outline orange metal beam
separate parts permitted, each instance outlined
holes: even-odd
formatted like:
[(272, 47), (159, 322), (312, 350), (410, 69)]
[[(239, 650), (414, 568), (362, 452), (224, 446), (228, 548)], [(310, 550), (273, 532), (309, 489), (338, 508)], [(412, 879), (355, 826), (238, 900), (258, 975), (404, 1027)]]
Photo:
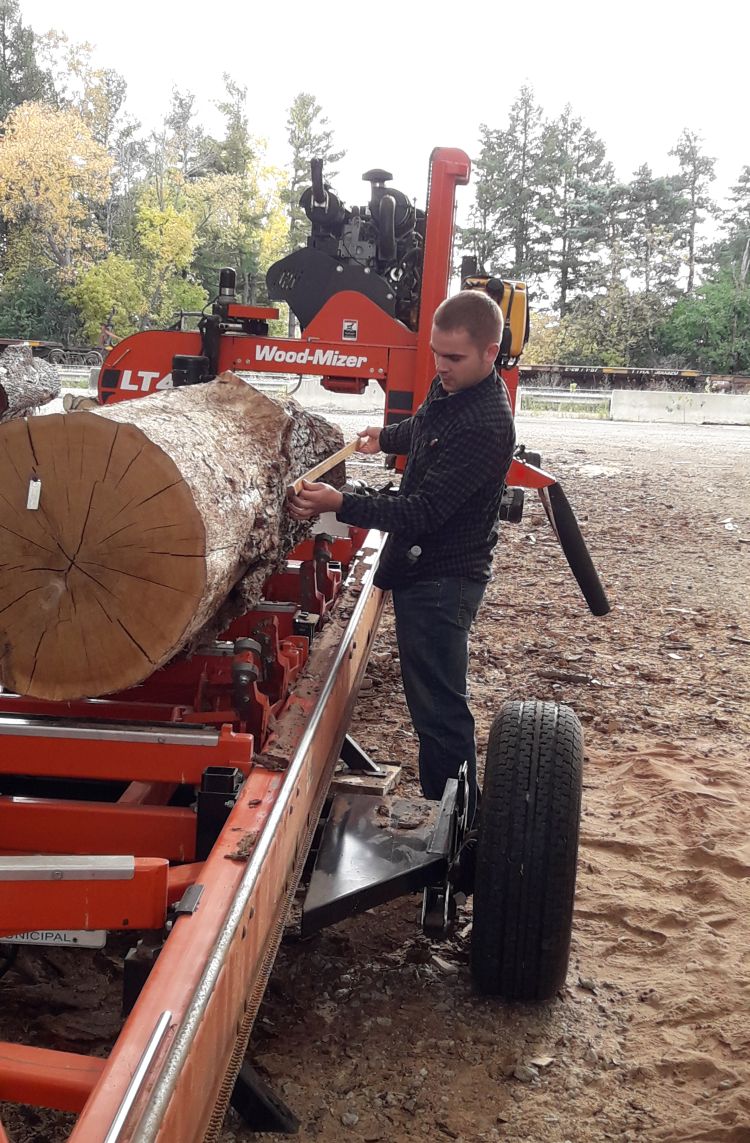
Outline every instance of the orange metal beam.
[(556, 483), (556, 478), (540, 469), (514, 458), (511, 464), (506, 481), (509, 487), (518, 487), (532, 489), (539, 489), (548, 487)]
[(168, 882), (168, 902), (170, 906), (179, 901), (187, 889), (192, 885), (201, 880), (204, 862), (195, 862), (174, 868), (170, 868)]
[(126, 854), (138, 857), (159, 857), (178, 862), (193, 861), (195, 854), (196, 816), (189, 808), (167, 807), (15, 797), (0, 797), (0, 837), (3, 849), (32, 854)]
[(175, 782), (199, 785), (204, 771), (208, 766), (234, 766), (246, 774), (250, 771), (253, 749), (253, 736), (233, 733), (231, 729), (223, 726), (213, 745), (191, 745), (180, 741), (170, 742), (169, 736), (177, 732), (170, 728), (164, 728), (163, 741), (148, 741), (134, 732), (129, 739), (125, 733), (120, 739), (104, 740), (107, 727), (102, 727), (102, 738), (54, 737), (26, 733), (4, 734), (0, 740), (0, 773), (18, 773), (30, 776), (51, 776), (69, 779), (82, 778), (106, 780)]
[[(164, 1013), (170, 1013), (170, 1024), (157, 1057), (133, 1099), (119, 1142), (197, 1143), (203, 1138), (244, 1014), (253, 1010), (249, 996), (261, 997), (286, 913), (287, 905), (304, 862), (308, 842), (337, 759), (383, 606), (383, 594), (371, 586), (376, 558), (362, 577), (360, 594), (343, 638), (333, 623), (316, 638), (308, 670), (286, 708), (199, 876), (204, 890), (195, 913), (179, 917), (110, 1056), (107, 1067), (73, 1130), (70, 1143), (100, 1143), (122, 1104), (123, 1094)], [(371, 532), (364, 547), (369, 557), (376, 557), (383, 539)]]
[(436, 148), (431, 156), (429, 196), (427, 204), (427, 222), (422, 279), (414, 385), (414, 410), (424, 401), (435, 371), (430, 342), (433, 315), (439, 304), (447, 297), (451, 270), (455, 212), (455, 189), (457, 185), (466, 185), (469, 180), (471, 165), (469, 158), (463, 151), (453, 148)]
[(146, 782), (139, 781), (130, 783), (118, 800), (119, 805), (167, 805), (178, 786), (174, 783)]
[(168, 862), (164, 859), (136, 858), (132, 878), (124, 879), (79, 880), (71, 879), (0, 880), (0, 937), (33, 930), (94, 929), (160, 929), (166, 920), (168, 872)]
[[(77, 1054), (12, 1044), (0, 1041), (0, 1100), (73, 1112), (81, 1110), (107, 1064), (105, 1059)], [(0, 1124), (0, 1143), (4, 1140)]]

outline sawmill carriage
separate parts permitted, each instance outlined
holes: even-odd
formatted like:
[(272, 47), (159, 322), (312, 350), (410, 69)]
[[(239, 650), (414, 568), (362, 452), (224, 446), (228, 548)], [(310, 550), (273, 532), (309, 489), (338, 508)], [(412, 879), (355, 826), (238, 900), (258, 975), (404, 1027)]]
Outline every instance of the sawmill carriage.
[[(229, 1098), (256, 1128), (292, 1129), (294, 1119), (262, 1086), (243, 1056), (294, 897), (304, 890), (300, 925), (304, 935), (405, 893), (423, 892), (423, 929), (438, 941), (449, 932), (468, 876), (466, 774), (450, 782), (440, 803), (361, 793), (362, 780), (384, 784), (388, 774), (347, 733), (385, 600), (373, 580), (385, 536), (322, 519), (312, 537), (293, 536), (249, 607), (237, 607), (209, 639), (163, 661), (132, 631), (110, 633), (134, 660), (134, 642), (156, 669), (133, 682), (117, 656), (104, 657), (119, 682), (96, 689), (93, 641), (58, 661), (56, 678), (40, 661), (47, 626), (11, 586), (12, 560), (0, 561), (0, 882), (0, 952), (9, 966), (20, 944), (65, 941), (97, 946), (112, 932), (134, 933), (124, 969), (124, 1025), (107, 1059), (6, 1042), (0, 1052), (0, 1099), (78, 1112), (70, 1138), (80, 1143), (216, 1139)], [(244, 385), (227, 374), (280, 372), (322, 377), (328, 390), (361, 393), (371, 381), (385, 389), (387, 424), (410, 415), (425, 396), (431, 376), (430, 317), (449, 289), (455, 189), (469, 180), (469, 160), (460, 150), (438, 149), (432, 155), (427, 210), (418, 212), (382, 170), (369, 171), (370, 203), (350, 210), (336, 196), (316, 164), (302, 202), (312, 223), (309, 243), (268, 271), (269, 296), (288, 302), (301, 324), (298, 340), (269, 336), (274, 308), (239, 305), (231, 271), (223, 271), (218, 296), (196, 330), (150, 331), (127, 338), (108, 353), (98, 380), (101, 412), (47, 418), (46, 445), (30, 422), (5, 427), (15, 473), (8, 481), (14, 523), (0, 513), (0, 522), (24, 559), (22, 525), (66, 479), (84, 481), (91, 434), (137, 432), (122, 401), (156, 394), (141, 406), (161, 409), (221, 383), (232, 401), (245, 401)], [(490, 734), (477, 845), (471, 971), (477, 990), (509, 1000), (546, 1000), (562, 985), (568, 965), (581, 792), (582, 734), (570, 709), (534, 700), (501, 705)], [(568, 502), (555, 478), (521, 447), (509, 474), (502, 515), (510, 522), (521, 517), (524, 489), (537, 491), (592, 612), (604, 615), (609, 607)], [(507, 322), (498, 365), (513, 404), (528, 317), (525, 287), (472, 271), (464, 285), (488, 290), (499, 301)], [(80, 532), (68, 516), (75, 551), (63, 551), (66, 585), (115, 462), (123, 482), (142, 450), (119, 462), (114, 443), (95, 477)], [(15, 646), (32, 632), (37, 653), (21, 671)], [(257, 416), (273, 418), (268, 399), (258, 394)], [(84, 692), (76, 681), (86, 669), (93, 684)], [(34, 576), (51, 573), (35, 556)], [(147, 613), (150, 587), (140, 597)]]

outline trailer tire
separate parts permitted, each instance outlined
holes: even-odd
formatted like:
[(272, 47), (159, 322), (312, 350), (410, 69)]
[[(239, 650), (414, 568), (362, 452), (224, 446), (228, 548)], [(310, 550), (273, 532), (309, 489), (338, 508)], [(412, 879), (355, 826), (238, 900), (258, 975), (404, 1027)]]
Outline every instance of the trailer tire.
[(550, 1000), (565, 981), (569, 957), (576, 872), (582, 784), (583, 734), (579, 720), (570, 708), (546, 701), (506, 702), (494, 720), (490, 732), (477, 842), (473, 924), (471, 942), (471, 973), (475, 990), (481, 994), (498, 996), (507, 1001), (538, 1002)]

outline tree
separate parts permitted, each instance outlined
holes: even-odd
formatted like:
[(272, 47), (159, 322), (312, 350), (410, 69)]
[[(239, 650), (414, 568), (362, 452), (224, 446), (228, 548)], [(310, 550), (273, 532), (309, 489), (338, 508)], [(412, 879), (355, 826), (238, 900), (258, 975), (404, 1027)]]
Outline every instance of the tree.
[(67, 341), (77, 329), (79, 321), (77, 312), (54, 274), (44, 274), (34, 268), (6, 277), (0, 292), (0, 337)]
[(283, 198), (284, 180), (281, 171), (251, 167), (245, 175), (218, 175), (203, 179), (187, 189), (196, 226), (197, 247), (192, 266), (208, 292), (215, 292), (220, 268), (230, 266), (236, 270), (238, 294), (244, 303), (251, 304), (266, 298), (262, 284), (264, 272), (272, 262), (284, 255), (288, 238), (288, 225)]
[(728, 272), (722, 272), (715, 281), (704, 283), (694, 294), (677, 301), (664, 328), (664, 348), (675, 355), (685, 364), (706, 372), (730, 373), (750, 371), (750, 291), (747, 287), (748, 262), (745, 262), (745, 278), (739, 285)]
[(527, 359), (539, 364), (548, 363), (617, 366), (648, 366), (656, 363), (656, 348), (654, 344), (654, 334), (667, 309), (656, 295), (630, 292), (622, 282), (612, 282), (605, 292), (577, 298), (563, 317), (558, 319), (552, 315), (544, 315), (532, 320), (532, 334), (526, 354)]
[(225, 122), (224, 137), (218, 147), (219, 157), (218, 169), (225, 173), (239, 175), (247, 175), (256, 159), (256, 148), (249, 133), (247, 113), (247, 88), (234, 81), (228, 74), (223, 74), (226, 98), (215, 102), (217, 107), (224, 117)]
[(313, 95), (302, 91), (295, 98), (289, 110), (287, 122), (289, 144), (292, 152), (288, 189), (289, 227), (289, 249), (293, 250), (302, 245), (306, 236), (307, 220), (299, 205), (299, 200), (302, 190), (310, 183), (310, 163), (313, 158), (322, 159), (326, 178), (332, 179), (336, 172), (330, 168), (344, 156), (345, 152), (335, 150), (333, 139), (333, 129), (328, 126), (328, 119), (322, 115), (322, 108)]
[(551, 245), (550, 264), (557, 290), (557, 304), (561, 318), (565, 316), (575, 295), (589, 292), (601, 279), (601, 262), (597, 256), (606, 238), (606, 226), (602, 208), (603, 188), (613, 181), (613, 170), (606, 161), (604, 144), (572, 111), (568, 104), (558, 119), (546, 124), (542, 137), (541, 176), (543, 191), (540, 218), (548, 233)]
[(750, 256), (750, 166), (744, 166), (740, 174), (738, 181), (731, 189), (729, 195), (729, 204), (722, 214), (722, 225), (723, 237), (716, 247), (715, 254), (717, 263), (723, 268), (727, 269), (737, 284), (744, 283), (747, 276), (747, 261)]
[(118, 255), (110, 254), (104, 260), (89, 268), (82, 276), (70, 292), (71, 299), (80, 312), (85, 339), (90, 343), (95, 343), (103, 325), (108, 324), (117, 338), (121, 338), (137, 330), (148, 305), (142, 274), (135, 263)]
[(603, 229), (603, 253), (602, 274), (606, 279), (606, 287), (610, 290), (615, 290), (622, 282), (627, 263), (626, 244), (632, 229), (632, 223), (629, 214), (628, 188), (626, 184), (614, 180), (608, 183), (602, 183), (592, 189), (592, 212), (600, 218)]
[[(322, 108), (313, 95), (302, 91), (295, 98), (289, 110), (287, 119), (288, 139), (292, 153), (288, 186), (286, 197), (289, 217), (288, 250), (292, 251), (303, 245), (307, 232), (308, 223), (299, 203), (301, 192), (310, 183), (310, 165), (313, 158), (322, 159), (325, 178), (332, 179), (336, 172), (330, 168), (344, 156), (345, 151), (336, 151), (333, 139), (333, 129), (328, 126), (328, 119), (322, 115)], [(293, 336), (296, 328), (296, 319), (290, 310), (288, 328), (289, 336)]]
[(653, 290), (667, 298), (675, 296), (681, 259), (677, 239), (680, 199), (673, 179), (662, 176), (654, 176), (649, 166), (644, 164), (636, 170), (628, 188), (628, 211), (630, 226), (626, 239), (627, 267), (630, 277), (648, 293)]
[(196, 122), (195, 95), (190, 92), (181, 92), (175, 87), (172, 92), (172, 101), (170, 110), (165, 121), (170, 164), (176, 166), (185, 180), (193, 180), (216, 170), (218, 165), (217, 144), (213, 139), (206, 135), (202, 127)]
[(25, 102), (52, 100), (53, 96), (52, 77), (37, 60), (38, 40), (31, 28), (24, 26), (21, 20), (18, 0), (0, 0), (0, 121), (4, 120), (13, 108)]
[(158, 194), (156, 187), (149, 185), (142, 190), (136, 208), (136, 225), (147, 307), (142, 316), (142, 325), (151, 322), (162, 324), (170, 319), (175, 308), (200, 309), (205, 302), (206, 295), (202, 288), (190, 278), (191, 265), (197, 241), (195, 220), (179, 173), (167, 173)]
[(706, 217), (700, 213), (714, 208), (709, 193), (709, 185), (715, 180), (714, 168), (715, 160), (705, 155), (701, 149), (702, 140), (698, 134), (685, 128), (670, 154), (678, 159), (679, 172), (674, 183), (683, 201), (678, 233), (684, 249), (688, 272), (686, 293), (692, 293), (695, 283), (697, 254), (698, 230)]
[(105, 149), (96, 142), (78, 113), (71, 110), (57, 110), (38, 103), (26, 103), (14, 109), (5, 121), (5, 132), (0, 142), (0, 214), (11, 229), (9, 244), (14, 242), (14, 231), (24, 230), (34, 237), (34, 261), (39, 269), (54, 265), (65, 280), (71, 280), (78, 269), (90, 263), (103, 248), (103, 237), (95, 216), (95, 207), (104, 203), (109, 192), (111, 161)]
[(475, 168), (477, 174), (475, 203), (470, 216), (472, 225), (463, 231), (464, 240), (469, 242), (481, 267), (501, 274), (532, 281), (547, 268), (547, 253), (539, 224), (540, 187), (539, 183), (542, 133), (542, 108), (535, 103), (533, 90), (524, 84), (510, 109), (508, 125), (504, 130), (491, 129), (483, 124), (480, 129), (482, 147)]

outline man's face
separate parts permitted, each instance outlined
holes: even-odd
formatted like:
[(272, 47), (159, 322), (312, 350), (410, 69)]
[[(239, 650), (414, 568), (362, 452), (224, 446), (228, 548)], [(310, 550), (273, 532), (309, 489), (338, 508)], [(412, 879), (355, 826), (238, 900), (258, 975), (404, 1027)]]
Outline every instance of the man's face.
[(455, 393), (474, 386), (486, 377), (491, 370), (499, 349), (498, 343), (491, 344), (483, 351), (479, 350), (465, 329), (461, 328), (445, 331), (433, 325), (431, 335), (431, 346), (435, 359), (436, 371), (445, 390), (449, 393)]

